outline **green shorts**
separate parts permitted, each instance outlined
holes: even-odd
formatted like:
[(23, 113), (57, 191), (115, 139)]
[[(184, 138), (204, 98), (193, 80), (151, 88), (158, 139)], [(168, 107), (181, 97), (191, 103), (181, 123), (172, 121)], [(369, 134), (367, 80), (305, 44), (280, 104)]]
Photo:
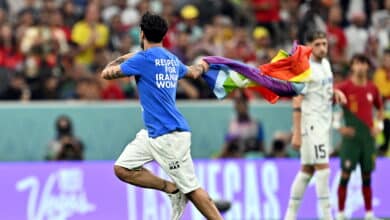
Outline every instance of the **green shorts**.
[(355, 137), (343, 137), (340, 152), (340, 157), (341, 167), (343, 171), (350, 172), (355, 169), (357, 164), (359, 164), (363, 173), (367, 173), (372, 172), (375, 168), (375, 160), (376, 156), (375, 149), (375, 141), (373, 137), (368, 133), (366, 132), (362, 134), (355, 134)]

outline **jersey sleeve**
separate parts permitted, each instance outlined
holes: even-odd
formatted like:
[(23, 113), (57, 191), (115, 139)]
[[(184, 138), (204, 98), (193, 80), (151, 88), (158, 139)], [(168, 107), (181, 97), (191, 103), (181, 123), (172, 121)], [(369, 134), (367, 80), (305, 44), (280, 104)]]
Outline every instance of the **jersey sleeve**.
[(180, 60), (179, 63), (179, 68), (178, 66), (179, 72), (179, 79), (183, 78), (187, 73), (188, 71), (188, 67), (181, 62)]
[(308, 83), (307, 81), (305, 84), (304, 82), (304, 87), (301, 91), (300, 94), (302, 95), (306, 95), (308, 92), (310, 85), (309, 81)]
[(374, 90), (374, 106), (378, 109), (384, 108), (383, 107), (383, 103), (382, 98), (380, 94), (379, 89), (374, 85), (373, 84)]
[(146, 57), (142, 56), (139, 52), (132, 57), (128, 59), (120, 65), (121, 72), (125, 75), (128, 76), (136, 76), (141, 75), (141, 68), (145, 66), (145, 58)]

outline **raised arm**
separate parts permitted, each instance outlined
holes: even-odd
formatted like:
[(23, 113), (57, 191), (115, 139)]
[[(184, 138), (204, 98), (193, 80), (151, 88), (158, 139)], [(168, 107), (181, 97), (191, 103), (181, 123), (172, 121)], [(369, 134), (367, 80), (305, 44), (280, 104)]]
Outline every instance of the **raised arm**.
[(121, 72), (120, 65), (122, 63), (133, 56), (136, 53), (129, 53), (122, 56), (121, 56), (107, 64), (105, 68), (103, 70), (101, 74), (101, 77), (107, 80), (117, 79), (118, 78), (125, 77), (125, 75)]
[(204, 73), (208, 71), (209, 67), (209, 64), (206, 62), (202, 60), (198, 63), (190, 66), (188, 66), (188, 71), (185, 76), (191, 78), (196, 79)]

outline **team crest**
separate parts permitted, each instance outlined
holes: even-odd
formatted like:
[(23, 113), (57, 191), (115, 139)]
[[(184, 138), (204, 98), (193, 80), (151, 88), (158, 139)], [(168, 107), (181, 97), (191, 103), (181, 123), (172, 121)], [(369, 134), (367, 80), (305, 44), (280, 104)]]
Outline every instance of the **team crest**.
[(370, 102), (374, 101), (373, 100), (373, 95), (371, 93), (367, 93), (367, 100)]

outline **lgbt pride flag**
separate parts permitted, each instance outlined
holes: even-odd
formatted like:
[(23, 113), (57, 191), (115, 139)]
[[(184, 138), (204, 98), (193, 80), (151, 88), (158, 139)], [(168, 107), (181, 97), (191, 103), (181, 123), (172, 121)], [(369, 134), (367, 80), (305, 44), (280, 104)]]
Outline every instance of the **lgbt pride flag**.
[(222, 99), (235, 89), (240, 88), (251, 88), (259, 92), (265, 99), (271, 103), (275, 103), (280, 97), (290, 97), (298, 95), (303, 90), (305, 82), (311, 74), (309, 59), (311, 52), (311, 48), (295, 44), (290, 54), (280, 49), (278, 53), (271, 61), (270, 63), (262, 65), (258, 68), (253, 67), (237, 61), (217, 56), (207, 56), (202, 59), (210, 65), (209, 71), (202, 75), (202, 76), (213, 91), (217, 98)]

